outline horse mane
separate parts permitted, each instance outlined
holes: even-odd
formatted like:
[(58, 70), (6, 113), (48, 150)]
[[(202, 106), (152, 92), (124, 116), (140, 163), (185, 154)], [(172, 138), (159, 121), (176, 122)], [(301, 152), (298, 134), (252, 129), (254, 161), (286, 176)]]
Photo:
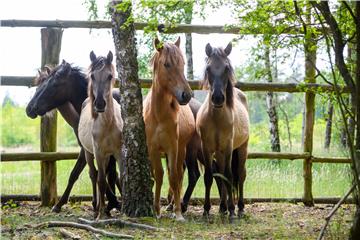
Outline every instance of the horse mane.
[(157, 65), (159, 62), (164, 63), (170, 63), (171, 65), (175, 65), (184, 64), (185, 60), (183, 55), (179, 47), (178, 48), (175, 44), (169, 43), (163, 43), (162, 47), (161, 52), (156, 50), (153, 55), (150, 61), (150, 65), (152, 66), (153, 72), (153, 76), (154, 76), (157, 69), (158, 69), (158, 65)]
[[(113, 77), (113, 80), (112, 80), (114, 83), (115, 76), (114, 78), (115, 70), (113, 64), (107, 64), (106, 61), (106, 57), (100, 56), (98, 57), (97, 57), (95, 61), (93, 61), (89, 67), (88, 76), (88, 96), (90, 100), (90, 108), (92, 116), (95, 120), (97, 118), (98, 114), (93, 108), (94, 107), (92, 103), (94, 102), (95, 98), (95, 97), (93, 94), (93, 87), (92, 82), (91, 73), (96, 70), (102, 70), (105, 66), (110, 65)], [(112, 92), (113, 84), (111, 84), (111, 87), (110, 92)]]
[[(226, 90), (226, 105), (231, 108), (233, 108), (234, 103), (233, 88), (235, 84), (235, 76), (233, 67), (232, 67), (230, 59), (227, 56), (223, 48), (213, 48), (212, 52), (211, 57), (206, 57), (205, 62), (206, 60), (207, 67), (210, 63), (210, 59), (213, 58), (218, 58), (226, 62), (227, 67), (225, 69), (224, 74), (227, 74), (226, 79), (228, 80)], [(203, 79), (201, 83), (200, 83), (203, 90), (208, 90), (210, 86), (209, 80), (209, 76), (208, 71), (205, 71)]]
[[(62, 77), (64, 73), (65, 72), (59, 71), (63, 65), (61, 63), (59, 66), (53, 67), (46, 65), (45, 67), (49, 69), (50, 69), (50, 74), (46, 69), (42, 69), (35, 78), (34, 80), (34, 84), (35, 86), (39, 86), (45, 82), (52, 76)], [(72, 79), (80, 79), (80, 82), (81, 86), (87, 88), (87, 80), (86, 76), (79, 67), (75, 66), (71, 66), (71, 68), (70, 75)]]

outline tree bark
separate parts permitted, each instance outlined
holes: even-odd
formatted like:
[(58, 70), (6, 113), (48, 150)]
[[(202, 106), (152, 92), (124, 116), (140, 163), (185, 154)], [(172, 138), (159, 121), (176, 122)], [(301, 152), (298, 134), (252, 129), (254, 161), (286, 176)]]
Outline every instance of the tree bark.
[[(123, 131), (122, 164), (120, 171), (122, 175), (123, 198), (122, 207), (123, 212), (128, 216), (132, 217), (153, 216), (153, 196), (152, 192), (153, 180), (151, 179), (150, 168), (146, 143), (145, 128), (142, 113), (142, 98), (140, 82), (138, 76), (138, 68), (136, 47), (135, 30), (131, 10), (131, 2), (127, 1), (114, 1), (112, 4), (112, 27), (113, 36), (116, 52), (116, 66), (120, 81), (120, 101), (122, 116), (124, 123)], [(123, 6), (118, 9), (117, 6)]]
[(329, 150), (331, 141), (332, 125), (332, 123), (333, 117), (334, 107), (331, 101), (331, 99), (329, 102), (327, 116), (326, 121), (325, 138), (324, 148), (327, 150)]
[[(193, 72), (193, 60), (192, 55), (193, 57), (192, 46), (192, 34), (190, 33), (185, 33), (185, 40), (186, 38), (185, 46), (185, 50), (187, 62), (187, 78), (190, 79), (194, 79)], [(185, 23), (187, 24), (191, 24), (192, 18), (192, 12), (193, 8), (192, 6), (193, 4), (190, 0), (189, 4), (191, 4), (191, 6), (188, 10), (188, 8), (185, 9)]]
[[(42, 53), (41, 64), (42, 69), (45, 65), (49, 65), (56, 66), (59, 62), (59, 57), (61, 49), (62, 29), (52, 28), (42, 28), (41, 31)], [(57, 173), (56, 162), (49, 162), (41, 161), (41, 206), (53, 206), (57, 201)], [(57, 111), (53, 109), (52, 113), (41, 117), (40, 130), (40, 147), (41, 152), (56, 152), (57, 140)]]
[[(267, 111), (269, 118), (269, 127), (271, 142), (271, 150), (274, 152), (280, 152), (281, 150), (279, 132), (278, 123), (278, 119), (276, 106), (273, 94), (273, 92), (267, 92), (266, 99), (267, 107)], [(270, 47), (269, 45), (265, 45), (265, 60), (266, 76), (268, 84), (273, 82), (271, 63), (270, 56)]]

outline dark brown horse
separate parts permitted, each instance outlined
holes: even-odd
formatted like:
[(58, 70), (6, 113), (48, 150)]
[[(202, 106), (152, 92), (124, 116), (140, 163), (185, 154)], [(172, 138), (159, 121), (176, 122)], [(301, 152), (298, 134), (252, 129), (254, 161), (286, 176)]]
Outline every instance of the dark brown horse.
[(204, 215), (208, 215), (211, 207), (210, 202), (210, 191), (213, 179), (212, 168), (212, 158), (214, 153), (219, 173), (223, 177), (222, 179), (220, 211), (224, 213), (229, 210), (230, 218), (235, 217), (234, 208), (233, 189), (236, 189), (239, 197), (238, 204), (238, 213), (239, 217), (244, 210), (243, 189), (246, 174), (245, 163), (247, 156), (247, 148), (249, 136), (249, 119), (246, 98), (242, 92), (233, 86), (234, 82), (234, 76), (233, 69), (228, 58), (232, 48), (231, 42), (225, 49), (219, 48), (212, 48), (208, 43), (206, 46), (206, 68), (204, 80), (204, 88), (209, 90), (205, 101), (198, 112), (196, 120), (196, 129), (201, 138), (204, 158), (205, 172), (204, 179), (206, 188), (204, 210)]
[[(68, 63), (64, 61), (59, 65), (52, 69), (48, 67), (41, 71), (35, 81), (37, 88), (35, 95), (33, 96), (26, 109), (27, 115), (31, 118), (35, 118), (38, 116), (42, 116), (53, 109), (57, 108), (68, 124), (72, 127), (77, 138), (78, 138), (78, 130), (79, 118), (82, 104), (87, 97), (87, 93), (88, 83), (86, 75), (78, 68), (72, 66)], [(69, 178), (67, 186), (58, 203), (51, 209), (55, 212), (60, 212), (62, 206), (67, 202), (73, 186), (86, 165), (86, 162), (84, 150), (80, 145), (81, 149), (78, 158)], [(107, 196), (109, 200), (108, 211), (115, 207), (115, 208), (121, 209), (119, 202), (114, 194), (115, 190), (115, 183), (117, 178), (116, 167), (116, 162), (113, 156), (110, 161), (107, 175), (110, 189), (107, 189)], [(113, 97), (119, 101), (119, 93), (114, 90)], [(95, 207), (95, 202), (93, 202), (93, 206)]]

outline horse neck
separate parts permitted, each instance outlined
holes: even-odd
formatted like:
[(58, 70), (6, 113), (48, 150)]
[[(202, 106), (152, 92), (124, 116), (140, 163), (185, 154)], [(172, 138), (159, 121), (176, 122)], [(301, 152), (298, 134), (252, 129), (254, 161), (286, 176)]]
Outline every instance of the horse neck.
[(70, 101), (73, 106), (78, 114), (80, 115), (82, 108), (82, 104), (88, 96), (87, 90), (88, 86), (88, 83), (85, 77), (86, 76), (71, 76), (69, 80), (70, 81), (72, 82), (72, 86), (71, 89), (68, 90), (73, 92), (71, 93), (70, 94)]
[(179, 110), (179, 105), (177, 101), (173, 95), (171, 94), (169, 90), (165, 88), (160, 86), (159, 81), (159, 77), (155, 74), (153, 81), (152, 89), (151, 102), (151, 109), (154, 109), (154, 114), (159, 116), (160, 118), (163, 114), (167, 119), (168, 117), (168, 113), (171, 112), (174, 114), (177, 114)]

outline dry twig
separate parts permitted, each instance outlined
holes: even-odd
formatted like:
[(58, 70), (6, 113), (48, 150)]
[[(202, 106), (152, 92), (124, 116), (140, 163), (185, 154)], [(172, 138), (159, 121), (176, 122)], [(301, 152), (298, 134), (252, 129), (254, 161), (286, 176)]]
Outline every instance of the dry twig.
[(348, 191), (339, 201), (333, 208), (331, 211), (325, 218), (326, 221), (321, 230), (317, 239), (317, 240), (321, 240), (324, 237), (325, 231), (332, 217), (338, 209), (343, 202), (344, 204), (344, 202), (347, 198), (352, 192), (355, 188), (356, 187), (356, 183), (354, 183), (350, 189)]
[(86, 230), (94, 233), (98, 233), (103, 235), (105, 236), (117, 238), (129, 239), (133, 239), (133, 236), (124, 234), (121, 234), (109, 232), (105, 230), (96, 228), (92, 226), (84, 224), (82, 224), (74, 222), (69, 222), (51, 221), (47, 221), (49, 222), (45, 222), (38, 224), (30, 226), (33, 228), (56, 227), (68, 227)]
[(81, 237), (80, 236), (73, 233), (63, 228), (62, 227), (59, 231), (63, 237), (75, 240), (81, 239)]
[(136, 223), (131, 222), (123, 220), (117, 219), (110, 219), (94, 221), (85, 219), (83, 218), (78, 218), (79, 222), (82, 223), (90, 225), (96, 227), (96, 226), (115, 225), (122, 228), (125, 227), (136, 228), (141, 229), (155, 231), (159, 231), (164, 229), (157, 228), (149, 225)]

